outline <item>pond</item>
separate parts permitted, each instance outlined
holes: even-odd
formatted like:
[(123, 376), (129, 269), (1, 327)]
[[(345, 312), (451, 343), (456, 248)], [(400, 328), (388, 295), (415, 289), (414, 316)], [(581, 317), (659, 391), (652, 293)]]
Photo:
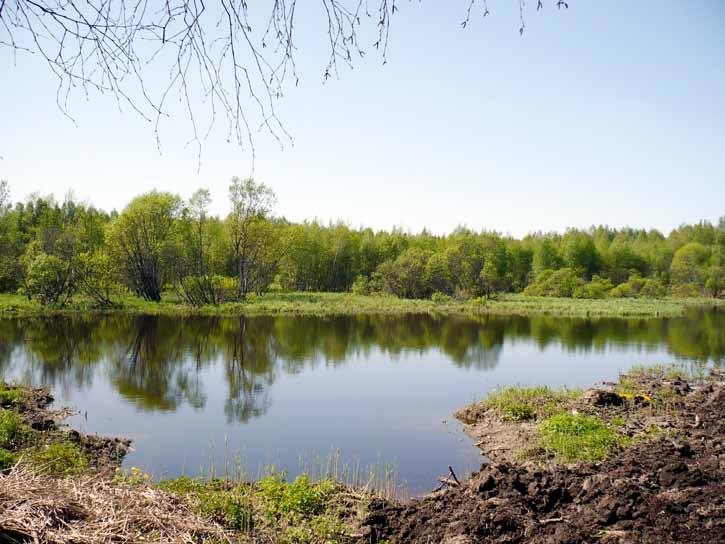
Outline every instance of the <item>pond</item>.
[(269, 464), (294, 475), (302, 467), (317, 471), (331, 459), (338, 474), (355, 472), (359, 478), (368, 466), (379, 475), (393, 465), (398, 484), (414, 494), (432, 489), (451, 464), (461, 477), (479, 466), (482, 457), (452, 416), (453, 411), (498, 387), (514, 384), (543, 384), (587, 387), (597, 381), (614, 379), (632, 365), (682, 361), (720, 364), (725, 358), (725, 312), (713, 310), (692, 310), (686, 317), (669, 319), (568, 319), (548, 317), (434, 317), (429, 315), (321, 317), (156, 317), (127, 315), (0, 319), (0, 378), (50, 386), (58, 406), (69, 406), (80, 412), (68, 422), (83, 432), (128, 437), (134, 441), (134, 451), (125, 459), (125, 466), (136, 466), (157, 476), (219, 474), (244, 467), (252, 477)]

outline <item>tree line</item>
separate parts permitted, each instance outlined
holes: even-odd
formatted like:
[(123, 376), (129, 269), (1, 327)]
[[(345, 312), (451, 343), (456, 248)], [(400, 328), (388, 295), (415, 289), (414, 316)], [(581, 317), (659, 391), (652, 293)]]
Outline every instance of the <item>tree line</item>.
[(10, 203), (8, 182), (0, 182), (0, 292), (19, 292), (43, 305), (65, 305), (79, 294), (104, 307), (119, 305), (128, 292), (156, 303), (169, 291), (192, 306), (238, 301), (266, 291), (354, 292), (360, 294), (385, 293), (403, 298), (464, 299), (493, 296), (508, 292), (574, 298), (693, 296), (721, 297), (725, 292), (725, 216), (715, 225), (707, 221), (682, 226), (665, 235), (656, 230), (600, 227), (568, 230), (564, 233), (533, 233), (519, 239), (489, 231), (476, 232), (462, 226), (444, 237), (424, 231), (415, 234), (396, 229), (385, 231), (351, 227), (342, 223), (291, 222), (275, 214), (276, 196), (271, 188), (252, 179), (233, 178), (228, 189), (229, 212), (224, 218), (209, 214), (210, 192), (201, 188), (188, 198), (155, 190), (136, 197), (120, 212), (106, 212), (68, 196), (61, 203), (51, 196), (30, 195), (24, 202)]

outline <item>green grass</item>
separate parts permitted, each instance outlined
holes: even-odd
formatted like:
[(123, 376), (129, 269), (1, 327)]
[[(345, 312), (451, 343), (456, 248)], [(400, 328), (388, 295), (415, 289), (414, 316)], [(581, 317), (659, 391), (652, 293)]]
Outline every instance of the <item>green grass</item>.
[(23, 442), (30, 431), (29, 427), (24, 423), (23, 419), (17, 412), (7, 409), (0, 409), (0, 447), (10, 449), (18, 446)]
[(525, 387), (511, 386), (492, 393), (481, 402), (482, 408), (494, 410), (504, 421), (522, 421), (545, 418), (560, 410), (562, 405), (576, 398), (581, 395), (581, 391), (576, 389), (563, 389), (555, 390), (545, 386)]
[(62, 477), (82, 473), (88, 466), (88, 460), (79, 447), (71, 443), (60, 443), (34, 448), (29, 451), (29, 461), (39, 472), (55, 476)]
[(313, 483), (307, 475), (301, 475), (291, 482), (287, 482), (283, 474), (273, 472), (255, 482), (234, 482), (218, 479), (205, 481), (187, 477), (161, 481), (157, 484), (159, 488), (182, 497), (200, 514), (221, 524), (228, 528), (258, 535), (274, 535), (276, 541), (294, 543), (321, 542), (330, 543), (347, 541), (346, 536), (351, 530), (342, 517), (339, 498), (345, 488), (340, 484), (328, 480)]
[(0, 471), (8, 469), (15, 465), (17, 461), (17, 456), (13, 453), (3, 448), (0, 448)]
[(0, 294), (0, 313), (11, 315), (51, 315), (81, 313), (121, 313), (159, 315), (327, 315), (426, 313), (444, 315), (476, 315), (489, 314), (512, 315), (543, 315), (577, 317), (670, 317), (682, 315), (689, 306), (725, 306), (725, 300), (705, 299), (612, 299), (594, 300), (527, 296), (518, 294), (503, 295), (491, 300), (479, 299), (465, 301), (449, 300), (411, 300), (379, 295), (358, 295), (350, 293), (316, 293), (300, 292), (282, 293), (277, 292), (251, 296), (245, 302), (227, 303), (217, 306), (192, 307), (181, 302), (168, 292), (160, 303), (149, 302), (133, 296), (124, 297), (120, 308), (103, 310), (94, 307), (92, 302), (77, 296), (72, 303), (62, 308), (43, 308), (36, 302), (15, 294)]
[(559, 413), (542, 422), (539, 427), (540, 446), (549, 453), (555, 454), (556, 458), (564, 462), (589, 461), (605, 459), (613, 448), (626, 446), (630, 444), (632, 439), (617, 432), (617, 430), (596, 416), (576, 415), (569, 413)]
[(15, 406), (20, 403), (21, 395), (20, 389), (14, 387), (10, 387), (0, 381), (0, 408), (7, 408)]

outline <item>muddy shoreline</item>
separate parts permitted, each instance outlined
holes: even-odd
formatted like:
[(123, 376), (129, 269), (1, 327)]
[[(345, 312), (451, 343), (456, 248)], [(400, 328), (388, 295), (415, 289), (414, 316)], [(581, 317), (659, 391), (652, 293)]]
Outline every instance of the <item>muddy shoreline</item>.
[(725, 375), (715, 372), (699, 384), (683, 378), (663, 379), (642, 378), (635, 384), (642, 394), (607, 395), (619, 384), (588, 391), (566, 408), (615, 419), (633, 439), (629, 447), (614, 450), (603, 462), (556, 463), (546, 452), (536, 451), (533, 422), (515, 423), (498, 421), (489, 413), (472, 414), (476, 407), (470, 407), (459, 414), (470, 417), (466, 432), (479, 440), (490, 461), (461, 485), (453, 485), (407, 504), (394, 504), (374, 500), (366, 521), (372, 541), (459, 544), (484, 543), (564, 543), (687, 542), (711, 544), (725, 540)]
[[(485, 460), (480, 470), (463, 482), (448, 477), (440, 489), (418, 499), (403, 503), (374, 498), (369, 494), (338, 488), (345, 501), (345, 514), (332, 509), (329, 519), (340, 521), (334, 540), (304, 525), (305, 542), (447, 544), (500, 543), (572, 543), (687, 542), (712, 544), (725, 539), (725, 374), (714, 371), (704, 378), (673, 376), (632, 376), (574, 395), (568, 395), (555, 410), (599, 418), (628, 439), (614, 445), (604, 460), (566, 463), (537, 443), (537, 408), (525, 420), (513, 421), (481, 403), (462, 409), (457, 415), (466, 422), (466, 432), (479, 443)], [(126, 440), (83, 435), (61, 424), (68, 411), (50, 409), (52, 398), (44, 389), (21, 389), (17, 398), (2, 408), (17, 411), (32, 430), (33, 449), (68, 442), (78, 447), (89, 461), (81, 473), (73, 476), (42, 475), (21, 460), (16, 466), (0, 471), (0, 542), (156, 542), (162, 534), (169, 535), (165, 542), (282, 542), (299, 528), (259, 524), (250, 534), (224, 524), (223, 518), (207, 516), (185, 498), (145, 482), (129, 483), (113, 475), (131, 444)], [(15, 452), (21, 458), (24, 450), (19, 446)], [(550, 399), (544, 406), (551, 411)]]

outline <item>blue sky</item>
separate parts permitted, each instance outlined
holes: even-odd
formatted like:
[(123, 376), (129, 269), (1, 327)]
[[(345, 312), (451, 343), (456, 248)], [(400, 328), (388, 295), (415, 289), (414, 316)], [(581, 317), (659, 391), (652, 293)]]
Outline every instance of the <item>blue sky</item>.
[[(519, 235), (535, 230), (555, 230), (601, 224), (669, 229), (686, 222), (717, 219), (725, 210), (725, 1), (569, 1), (570, 9), (558, 12), (549, 3), (538, 15), (530, 1), (525, 35), (519, 37), (517, 4), (511, 0), (489, 0), (491, 16), (461, 29), (467, 1), (444, 2), (403, 2), (394, 20), (387, 66), (373, 53), (329, 83), (321, 84), (325, 61), (322, 28), (314, 13), (304, 15), (298, 40), (301, 86), (289, 90), (277, 109), (295, 144), (282, 150), (274, 139), (262, 133), (256, 136), (255, 176), (273, 187), (279, 197), (278, 213), (292, 219), (344, 220), (352, 225), (446, 232), (461, 224)], [(250, 174), (250, 155), (225, 141), (222, 131), (215, 131), (205, 143), (199, 172), (195, 150), (184, 147), (189, 128), (181, 111), (161, 126), (162, 154), (156, 148), (152, 126), (130, 111), (119, 113), (113, 101), (104, 96), (72, 103), (75, 126), (56, 108), (54, 79), (38, 59), (21, 55), (14, 67), (8, 51), (2, 51), (0, 178), (9, 180), (15, 199), (34, 191), (62, 196), (68, 189), (104, 208), (121, 208), (136, 194), (155, 188), (188, 196), (199, 186), (210, 188), (216, 213), (226, 213), (226, 191), (230, 177)]]

